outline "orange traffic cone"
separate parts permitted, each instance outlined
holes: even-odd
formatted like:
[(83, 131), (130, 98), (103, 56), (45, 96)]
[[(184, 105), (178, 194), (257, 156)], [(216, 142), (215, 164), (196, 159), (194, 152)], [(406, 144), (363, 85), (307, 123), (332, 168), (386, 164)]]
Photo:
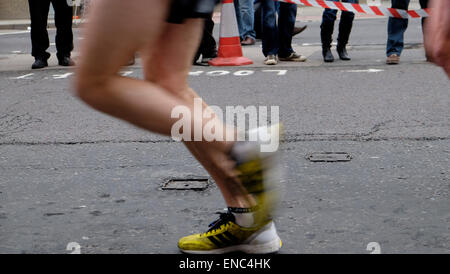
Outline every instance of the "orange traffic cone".
[(237, 22), (233, 0), (222, 0), (222, 6), (220, 28), (220, 35), (219, 44), (218, 57), (215, 58), (209, 61), (209, 64), (213, 66), (234, 66), (249, 65), (254, 63), (249, 59), (243, 56), (240, 40)]

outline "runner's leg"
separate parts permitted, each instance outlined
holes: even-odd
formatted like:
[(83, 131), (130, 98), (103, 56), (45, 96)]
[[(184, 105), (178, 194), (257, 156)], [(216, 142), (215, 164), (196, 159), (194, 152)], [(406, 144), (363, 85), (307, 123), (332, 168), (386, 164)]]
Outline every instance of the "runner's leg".
[[(156, 50), (143, 50), (142, 54), (145, 76), (147, 80), (156, 84), (164, 88), (172, 94), (193, 104), (194, 99), (201, 97), (188, 86), (188, 74), (192, 65), (192, 60), (202, 35), (202, 19), (189, 19), (183, 24), (165, 24), (164, 30)], [(232, 142), (225, 142), (227, 145), (225, 150), (219, 150), (215, 147), (211, 147), (207, 142), (185, 142), (185, 144), (191, 152), (210, 174), (215, 180), (221, 191), (228, 206), (233, 207), (251, 207), (255, 205), (242, 186), (237, 177), (234, 167), (234, 163), (229, 157), (228, 152), (231, 148)], [(211, 119), (217, 119), (216, 124), (220, 125), (220, 128), (225, 127), (219, 119), (215, 116)], [(234, 127), (228, 127), (228, 131), (235, 131)], [(208, 108), (207, 104), (203, 102), (203, 109)]]
[[(100, 0), (94, 4), (89, 24), (82, 47), (82, 53), (77, 73), (77, 91), (79, 96), (90, 105), (99, 110), (154, 132), (170, 135), (172, 126), (175, 120), (171, 118), (171, 112), (174, 107), (184, 105), (193, 108), (193, 98), (198, 96), (187, 86), (187, 78), (192, 59), (200, 39), (201, 27), (201, 20), (192, 20), (186, 25), (171, 25), (164, 23), (167, 12), (168, 1), (157, 1), (137, 0), (126, 3), (120, 0)], [(226, 200), (229, 205), (243, 207), (248, 205), (245, 194), (240, 185), (230, 178), (236, 178), (235, 174), (229, 174), (223, 170), (220, 163), (228, 164), (227, 172), (232, 172), (232, 163), (223, 161), (231, 147), (232, 143), (222, 142), (197, 142), (187, 145), (190, 149), (220, 183), (226, 180), (230, 195), (226, 196)], [(146, 66), (146, 73), (155, 77), (147, 77), (150, 81), (145, 81), (123, 77), (118, 74), (122, 65), (133, 56), (134, 52), (144, 47), (146, 56), (155, 56), (152, 63), (160, 66), (152, 65)], [(179, 37), (176, 44), (161, 44), (161, 39), (168, 36)], [(218, 120), (216, 130), (222, 130), (223, 124)], [(200, 156), (208, 151), (213, 151), (212, 146), (217, 152), (209, 152), (210, 157)], [(186, 92), (176, 94), (171, 91), (180, 89)], [(172, 73), (158, 73), (158, 69), (165, 72), (170, 70)], [(180, 41), (184, 41), (186, 45), (180, 45)], [(142, 9), (147, 11), (142, 15)], [(161, 60), (155, 57), (160, 56)]]
[[(170, 93), (163, 87), (158, 85), (153, 82), (123, 77), (118, 74), (120, 69), (133, 55), (139, 48), (154, 49), (159, 45), (157, 43), (162, 34), (170, 0), (136, 0), (132, 1), (112, 0), (98, 0), (94, 4), (89, 23), (82, 46), (82, 53), (77, 72), (76, 90), (81, 99), (98, 110), (127, 121), (135, 125), (160, 134), (170, 135), (172, 126), (177, 120), (171, 117), (172, 109), (178, 106), (187, 106), (194, 113), (192, 104), (188, 105), (186, 101)], [(229, 149), (229, 144), (222, 142), (210, 142), (209, 144), (223, 150)], [(197, 125), (202, 129), (204, 125)], [(197, 122), (192, 118), (192, 123)]]

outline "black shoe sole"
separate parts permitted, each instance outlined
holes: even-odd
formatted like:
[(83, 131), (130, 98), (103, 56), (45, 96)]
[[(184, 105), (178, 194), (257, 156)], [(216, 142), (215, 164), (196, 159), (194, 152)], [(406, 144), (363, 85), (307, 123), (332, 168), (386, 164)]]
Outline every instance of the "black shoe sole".
[(31, 69), (42, 69), (49, 66), (47, 65), (43, 66), (41, 66), (35, 67), (37, 66), (32, 66)]
[(205, 67), (210, 66), (209, 63), (199, 62), (195, 62), (197, 63), (192, 64), (196, 66), (201, 66)]
[(65, 63), (58, 63), (59, 66), (70, 67), (71, 66), (75, 66), (75, 64)]

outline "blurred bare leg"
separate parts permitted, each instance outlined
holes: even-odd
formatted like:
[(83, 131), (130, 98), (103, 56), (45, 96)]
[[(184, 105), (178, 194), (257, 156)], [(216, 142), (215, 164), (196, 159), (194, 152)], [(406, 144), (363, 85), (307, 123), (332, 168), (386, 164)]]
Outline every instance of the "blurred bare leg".
[[(148, 81), (153, 82), (164, 88), (175, 96), (187, 101), (193, 103), (194, 99), (201, 97), (188, 86), (188, 74), (192, 65), (192, 60), (198, 47), (199, 42), (201, 38), (202, 19), (188, 19), (183, 25), (169, 24), (165, 24), (164, 31), (156, 50), (142, 50), (145, 77)], [(224, 197), (226, 204), (231, 207), (251, 207), (255, 205), (254, 201), (247, 193), (240, 182), (234, 168), (234, 162), (229, 158), (228, 153), (232, 146), (233, 142), (225, 142), (226, 150), (219, 150), (215, 147), (210, 146), (207, 142), (185, 142), (185, 145), (210, 174), (214, 178)], [(222, 127), (226, 128), (218, 118), (214, 115), (212, 119), (218, 120), (215, 122)], [(232, 136), (236, 135), (234, 127), (229, 127), (225, 130), (234, 132)], [(203, 109), (208, 108), (207, 104), (203, 102)], [(183, 41), (181, 45), (179, 41)]]
[[(201, 20), (189, 20), (186, 24), (179, 25), (165, 24), (169, 0), (136, 0), (132, 1), (112, 0), (100, 0), (95, 2), (82, 47), (82, 53), (77, 70), (77, 92), (81, 99), (96, 109), (148, 130), (170, 136), (172, 125), (178, 120), (171, 117), (172, 110), (178, 106), (187, 106), (194, 114), (194, 98), (199, 97), (188, 87), (187, 79), (192, 60), (198, 45), (201, 33)], [(186, 142), (189, 149), (205, 167), (217, 181), (228, 205), (235, 207), (248, 207), (252, 205), (248, 195), (237, 179), (237, 174), (234, 174), (232, 161), (227, 156), (234, 142), (216, 141), (210, 142), (209, 141)], [(147, 81), (119, 76), (119, 70), (133, 55), (138, 49), (142, 49)], [(215, 122), (215, 129), (224, 132), (230, 130), (234, 132), (233, 128), (228, 129), (216, 118), (212, 118)], [(201, 127), (209, 121), (196, 121), (192, 118), (192, 123), (202, 123)]]

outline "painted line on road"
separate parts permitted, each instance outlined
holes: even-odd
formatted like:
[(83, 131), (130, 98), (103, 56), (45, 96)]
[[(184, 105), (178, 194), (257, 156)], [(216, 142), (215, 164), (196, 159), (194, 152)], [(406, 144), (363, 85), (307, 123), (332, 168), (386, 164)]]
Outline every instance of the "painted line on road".
[[(243, 77), (250, 76), (260, 73), (271, 74), (277, 76), (283, 76), (288, 74), (288, 70), (284, 69), (266, 69), (262, 70), (240, 70), (236, 71), (228, 70), (223, 70), (201, 71), (203, 70), (189, 72), (189, 76), (197, 77), (200, 76), (216, 77), (225, 76)], [(68, 73), (58, 74), (51, 74), (51, 76), (47, 74), (43, 75), (42, 78), (44, 80), (49, 80), (66, 79), (74, 75), (73, 71)], [(12, 77), (9, 79), (24, 80), (34, 80), (36, 75), (33, 73), (28, 73), (30, 74), (20, 75), (16, 77)], [(136, 71), (127, 70), (125, 71), (121, 71), (119, 75), (126, 77), (131, 77)]]
[(29, 77), (34, 75), (34, 73), (29, 73), (31, 74), (27, 74), (20, 76), (11, 78), (14, 79), (25, 79)]
[(0, 33), (0, 36), (7, 35), (12, 35), (19, 34), (30, 33), (30, 30), (26, 30), (26, 31), (10, 32), (6, 33)]
[[(220, 76), (231, 75), (240, 77), (245, 76), (249, 76), (254, 75), (254, 74), (259, 71), (251, 70), (241, 70), (233, 72), (232, 71), (224, 70), (215, 70), (213, 71), (193, 71), (189, 72), (190, 77), (191, 76), (199, 76), (204, 75), (214, 77)], [(268, 73), (275, 73), (275, 75), (282, 76), (287, 74), (288, 70), (262, 70), (259, 72)]]
[(278, 74), (276, 75), (282, 76), (287, 74), (288, 70), (262, 70), (262, 72), (270, 72), (268, 73), (272, 72), (276, 72)]
[(348, 70), (345, 72), (358, 73), (373, 73), (382, 72), (385, 70), (381, 69), (368, 69), (364, 70)]
[(53, 79), (65, 79), (74, 74), (75, 73), (70, 72), (72, 73), (58, 74), (53, 75)]

